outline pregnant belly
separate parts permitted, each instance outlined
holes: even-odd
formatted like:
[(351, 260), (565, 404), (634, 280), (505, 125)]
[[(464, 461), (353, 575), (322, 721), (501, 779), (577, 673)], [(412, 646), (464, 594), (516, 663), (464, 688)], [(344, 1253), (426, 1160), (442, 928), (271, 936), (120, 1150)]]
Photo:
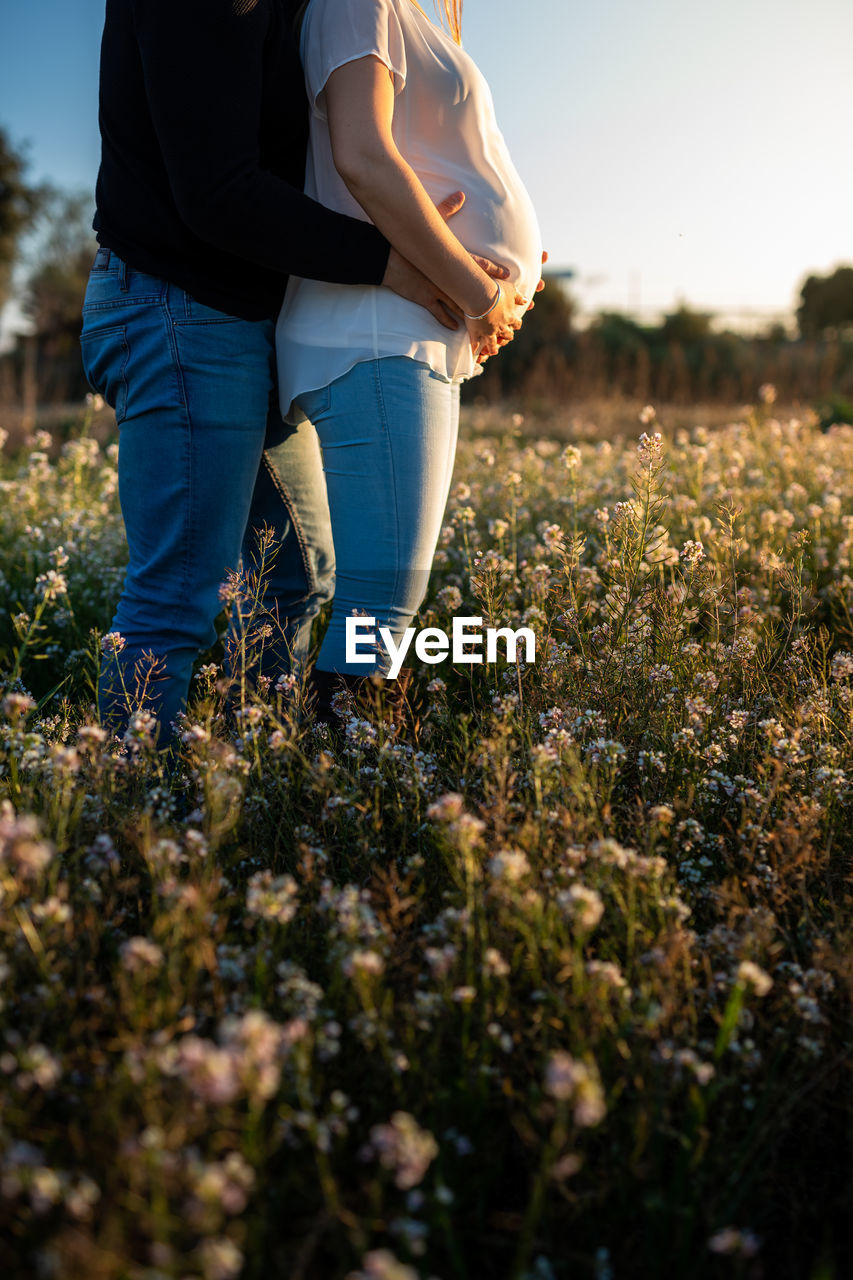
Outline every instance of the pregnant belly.
[(443, 174), (418, 174), (433, 200), (439, 201), (456, 188), (465, 192), (465, 205), (449, 222), (449, 227), (470, 252), (482, 255), (509, 268), (511, 280), (530, 298), (540, 278), (542, 246), (538, 221), (529, 195), (515, 172), (504, 174), (500, 180), (467, 170), (449, 167)]

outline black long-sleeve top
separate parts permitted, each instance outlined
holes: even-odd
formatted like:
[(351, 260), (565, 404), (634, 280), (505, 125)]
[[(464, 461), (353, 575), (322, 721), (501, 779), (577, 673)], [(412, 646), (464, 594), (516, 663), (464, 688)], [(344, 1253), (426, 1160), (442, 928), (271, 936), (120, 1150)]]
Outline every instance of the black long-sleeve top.
[(388, 243), (373, 226), (326, 209), (302, 193), (309, 112), (292, 24), (294, 0), (107, 0), (101, 55), (100, 110), (102, 156), (97, 185), (95, 227), (98, 240), (134, 268), (174, 282), (202, 303), (247, 319), (264, 319), (278, 312), (288, 274), (341, 283), (379, 284), (387, 263)]

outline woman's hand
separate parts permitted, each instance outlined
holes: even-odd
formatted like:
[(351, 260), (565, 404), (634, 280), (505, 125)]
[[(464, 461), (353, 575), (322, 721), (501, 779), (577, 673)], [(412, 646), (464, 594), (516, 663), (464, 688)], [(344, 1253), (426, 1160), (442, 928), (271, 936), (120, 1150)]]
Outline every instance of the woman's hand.
[[(541, 277), (535, 288), (534, 292), (537, 293), (541, 292), (545, 286), (545, 281)], [(548, 251), (542, 251), (542, 263), (543, 267), (547, 263), (549, 256)], [(535, 305), (535, 301), (531, 300), (526, 310), (532, 310)]]
[[(424, 307), (445, 327), (451, 330), (457, 330), (462, 319), (462, 309), (445, 293), (440, 290), (420, 271), (398, 253), (392, 245), (382, 285), (399, 295)], [(464, 193), (457, 190), (436, 203), (436, 209), (446, 223), (463, 207), (466, 198)], [(506, 281), (509, 276), (509, 268), (477, 254), (470, 254), (473, 261), (493, 279)]]
[(503, 285), (499, 280), (495, 286), (501, 293), (494, 307), (482, 318), (464, 317), (475, 358), (481, 362), (489, 356), (496, 355), (502, 347), (512, 340), (516, 332), (521, 326), (523, 313), (528, 308), (530, 300), (522, 295), (511, 282)]
[[(482, 346), (476, 354), (476, 358), (479, 364), (484, 364), (489, 357), (498, 353), (501, 347), (511, 340), (512, 334), (509, 338), (504, 334), (498, 334), (494, 340)], [(522, 313), (533, 309), (535, 305), (534, 299), (527, 300), (516, 290), (515, 299), (516, 306), (521, 309)], [(540, 278), (533, 292), (540, 293), (545, 286), (544, 280)], [(547, 251), (542, 252), (542, 262), (543, 266), (547, 263), (549, 255)], [(519, 317), (518, 323), (512, 326), (514, 330), (520, 329), (521, 319)], [(513, 286), (509, 285), (504, 287), (504, 291), (508, 292)]]

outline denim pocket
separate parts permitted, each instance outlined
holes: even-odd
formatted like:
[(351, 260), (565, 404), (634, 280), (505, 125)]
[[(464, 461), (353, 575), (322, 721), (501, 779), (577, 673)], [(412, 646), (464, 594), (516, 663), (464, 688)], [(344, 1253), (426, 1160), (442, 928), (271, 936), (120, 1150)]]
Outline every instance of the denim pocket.
[(174, 322), (176, 326), (182, 326), (186, 324), (211, 324), (244, 323), (241, 318), (214, 308), (199, 302), (188, 294), (184, 293), (184, 314), (182, 315), (173, 310)]
[(129, 351), (125, 325), (84, 331), (80, 338), (83, 369), (88, 382), (93, 391), (102, 395), (106, 401), (115, 411), (117, 423), (121, 423), (126, 415), (127, 403), (127, 370)]

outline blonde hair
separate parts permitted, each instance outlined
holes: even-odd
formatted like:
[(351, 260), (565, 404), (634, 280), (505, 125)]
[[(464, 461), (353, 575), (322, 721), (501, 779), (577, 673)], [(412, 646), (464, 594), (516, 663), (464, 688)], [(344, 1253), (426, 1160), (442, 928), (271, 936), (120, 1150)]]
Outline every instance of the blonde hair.
[[(461, 43), (461, 32), (462, 0), (441, 0), (441, 4), (451, 35), (457, 44)], [(439, 0), (435, 0), (437, 8), (439, 5)]]

